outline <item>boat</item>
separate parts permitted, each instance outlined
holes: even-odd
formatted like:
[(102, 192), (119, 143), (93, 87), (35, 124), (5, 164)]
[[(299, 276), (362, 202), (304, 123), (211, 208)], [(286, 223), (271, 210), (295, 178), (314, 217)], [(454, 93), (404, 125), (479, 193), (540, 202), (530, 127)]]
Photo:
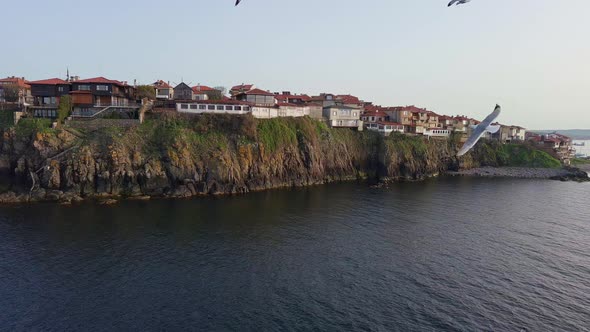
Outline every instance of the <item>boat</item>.
[(585, 142), (574, 142), (573, 145), (576, 146), (585, 146)]

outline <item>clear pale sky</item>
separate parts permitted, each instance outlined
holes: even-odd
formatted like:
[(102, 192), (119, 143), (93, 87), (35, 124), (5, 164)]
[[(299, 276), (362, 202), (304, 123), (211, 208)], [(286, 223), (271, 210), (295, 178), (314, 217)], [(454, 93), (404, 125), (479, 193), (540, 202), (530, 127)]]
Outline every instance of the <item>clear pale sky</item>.
[(70, 0), (32, 1), (9, 1), (3, 5), (4, 48), (0, 54), (0, 76), (17, 75), (32, 80), (64, 76), (68, 66), (71, 74), (83, 77), (104, 76), (113, 79), (150, 83), (157, 79), (225, 87), (241, 83), (253, 83), (266, 90), (314, 94), (325, 92), (356, 95), (365, 100), (386, 106), (415, 104), (446, 115), (464, 114), (480, 118), (490, 113), (497, 102), (504, 107), (499, 122), (537, 129), (590, 128), (590, 0), (473, 0), (468, 4), (447, 9), (447, 0), (245, 0), (236, 8), (233, 0), (114, 0), (91, 1)]

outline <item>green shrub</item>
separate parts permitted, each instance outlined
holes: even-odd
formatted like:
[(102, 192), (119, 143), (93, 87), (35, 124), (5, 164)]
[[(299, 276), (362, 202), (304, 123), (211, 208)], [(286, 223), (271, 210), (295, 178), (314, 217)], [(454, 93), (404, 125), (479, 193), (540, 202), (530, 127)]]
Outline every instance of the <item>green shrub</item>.
[(19, 120), (19, 121), (16, 127), (16, 131), (17, 137), (30, 137), (37, 133), (47, 132), (51, 131), (51, 120), (43, 118), (23, 118)]

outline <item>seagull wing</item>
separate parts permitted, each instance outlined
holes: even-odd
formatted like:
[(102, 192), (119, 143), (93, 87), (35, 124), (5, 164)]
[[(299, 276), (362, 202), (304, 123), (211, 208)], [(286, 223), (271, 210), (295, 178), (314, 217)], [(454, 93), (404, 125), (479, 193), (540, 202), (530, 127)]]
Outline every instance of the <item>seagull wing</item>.
[(474, 147), (479, 140), (484, 134), (486, 130), (496, 118), (500, 115), (501, 111), (501, 107), (497, 104), (494, 111), (489, 115), (474, 129), (472, 133), (458, 153), (457, 156), (462, 156)]
[(448, 7), (449, 7), (456, 3), (460, 1), (461, 0), (452, 0), (448, 3)]
[(242, 0), (236, 0), (235, 6), (237, 6), (241, 1)]

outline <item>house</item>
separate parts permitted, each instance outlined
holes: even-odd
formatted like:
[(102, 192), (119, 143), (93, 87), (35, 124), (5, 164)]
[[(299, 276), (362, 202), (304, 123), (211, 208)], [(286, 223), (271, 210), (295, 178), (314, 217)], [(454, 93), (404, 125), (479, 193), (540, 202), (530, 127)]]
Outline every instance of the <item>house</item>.
[(0, 102), (7, 102), (5, 87), (12, 86), (18, 88), (18, 97), (16, 101), (13, 101), (21, 105), (26, 103), (28, 104), (32, 103), (32, 97), (31, 93), (30, 86), (24, 77), (18, 77), (12, 76), (0, 80)]
[(499, 125), (501, 126), (499, 131), (491, 136), (492, 138), (504, 143), (517, 142), (521, 142), (525, 141), (526, 137), (526, 129), (519, 126), (515, 126)]
[(404, 126), (404, 132), (408, 133), (415, 132), (415, 127), (413, 124), (412, 106), (408, 106), (402, 107), (399, 106), (395, 107), (387, 107), (384, 111), (388, 116), (390, 121), (397, 123), (399, 123)]
[(61, 96), (69, 95), (71, 90), (71, 83), (67, 81), (57, 78), (53, 78), (51, 79), (33, 81), (29, 82), (31, 89), (31, 94), (33, 98), (33, 104), (30, 109), (34, 117), (55, 118), (57, 117), (57, 111)]
[(202, 85), (199, 84), (199, 85), (192, 87), (193, 93), (193, 99), (196, 100), (206, 100), (211, 99), (211, 95), (212, 93), (218, 91), (210, 87)]
[(252, 104), (234, 100), (197, 100), (195, 101), (184, 101), (176, 103), (176, 109), (179, 113), (200, 114), (206, 113), (225, 114), (237, 114), (241, 115), (250, 113), (252, 112), (251, 108)]
[(163, 80), (159, 80), (155, 82), (151, 85), (155, 88), (156, 95), (156, 99), (159, 100), (170, 100), (174, 99), (174, 89), (169, 84), (169, 83), (163, 81)]
[(323, 108), (323, 117), (327, 120), (329, 127), (340, 128), (355, 128), (360, 131), (363, 130), (363, 123), (360, 119), (361, 109), (347, 106), (331, 105)]
[(241, 93), (247, 92), (256, 88), (255, 85), (251, 84), (243, 84), (243, 83), (240, 85), (238, 85), (231, 88), (229, 92), (231, 97), (233, 97)]
[(125, 83), (127, 82), (108, 79), (103, 77), (97, 77), (88, 79), (71, 81), (71, 92), (73, 108), (72, 117), (93, 117), (101, 113), (106, 115), (105, 111), (110, 111), (107, 113), (132, 111), (138, 109), (136, 88)]
[(295, 94), (291, 94), (291, 92), (287, 91), (283, 91), (285, 92), (279, 93), (275, 92), (275, 97), (279, 103), (301, 104), (310, 102), (312, 98), (307, 95), (303, 94), (299, 95)]
[(401, 124), (393, 122), (381, 121), (375, 121), (377, 122), (366, 123), (364, 124), (366, 129), (372, 131), (376, 131), (385, 136), (389, 136), (391, 133), (395, 132), (404, 133), (404, 126)]
[(369, 123), (374, 123), (387, 121), (389, 120), (389, 116), (383, 111), (377, 110), (374, 110), (370, 111), (366, 111), (361, 115), (361, 119), (365, 125)]
[(276, 105), (277, 101), (274, 94), (260, 89), (253, 89), (246, 92), (242, 92), (234, 95), (234, 99), (241, 101), (246, 101), (253, 104), (257, 106), (266, 107), (271, 107)]
[(364, 105), (366, 104), (357, 97), (350, 95), (337, 95), (329, 93), (322, 93), (318, 96), (311, 97), (310, 102), (322, 104), (323, 107), (333, 106), (334, 105), (350, 107), (355, 108), (361, 111), (364, 111)]
[(192, 88), (185, 83), (183, 82), (182, 82), (175, 87), (174, 88), (174, 100), (181, 100), (185, 101), (189, 100), (193, 100), (194, 93)]
[(336, 105), (336, 97), (334, 94), (326, 93), (322, 93), (318, 96), (312, 96), (309, 101), (315, 103), (323, 105), (322, 106), (322, 107), (326, 107)]
[(278, 103), (278, 117), (301, 117), (310, 115), (310, 107), (304, 104), (282, 103)]

